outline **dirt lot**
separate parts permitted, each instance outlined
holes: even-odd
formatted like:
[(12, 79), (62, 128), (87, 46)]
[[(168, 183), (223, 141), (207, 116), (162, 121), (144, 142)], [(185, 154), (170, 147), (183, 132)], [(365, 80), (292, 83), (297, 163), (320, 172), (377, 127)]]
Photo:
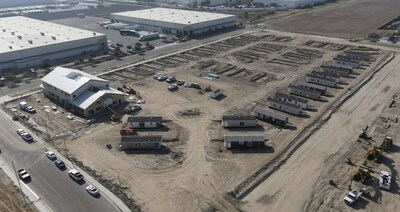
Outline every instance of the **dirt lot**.
[(357, 38), (366, 36), (395, 17), (399, 15), (398, 11), (390, 8), (400, 8), (400, 2), (396, 0), (349, 0), (323, 8), (287, 17), (276, 20), (268, 21), (265, 25), (265, 29), (273, 29), (281, 31), (294, 32), (309, 34), (323, 35), (328, 36), (344, 38)]
[(23, 201), (19, 189), (15, 186), (14, 185), (10, 178), (6, 175), (2, 169), (0, 169), (0, 211), (8, 212), (35, 212), (38, 210), (33, 205), (29, 204), (25, 206)]
[[(144, 211), (198, 211), (209, 210), (236, 211), (243, 203), (235, 201), (226, 194), (242, 181), (256, 171), (267, 161), (272, 159), (288, 145), (289, 141), (314, 120), (348, 89), (358, 82), (388, 55), (388, 51), (379, 51), (374, 62), (365, 69), (356, 70), (357, 74), (351, 78), (344, 78), (345, 83), (342, 88), (327, 90), (331, 95), (321, 102), (311, 101), (314, 111), (307, 111), (307, 116), (301, 117), (290, 116), (290, 122), (294, 127), (286, 130), (260, 121), (258, 130), (268, 139), (268, 150), (259, 152), (231, 152), (222, 147), (222, 138), (223, 132), (219, 123), (222, 114), (248, 114), (250, 108), (256, 104), (266, 105), (264, 99), (278, 90), (285, 91), (289, 83), (299, 78), (345, 50), (335, 50), (324, 48), (308, 47), (303, 44), (311, 39), (327, 42), (346, 43), (348, 49), (354, 48), (349, 43), (338, 39), (293, 35), (288, 38), (287, 34), (261, 31), (238, 39), (219, 43), (178, 55), (147, 63), (138, 67), (103, 76), (112, 81), (112, 87), (122, 87), (122, 83), (131, 85), (145, 101), (139, 114), (162, 115), (167, 130), (153, 131), (139, 131), (138, 135), (153, 134), (160, 134), (165, 138), (166, 151), (151, 151), (128, 153), (119, 151), (117, 147), (120, 139), (119, 132), (127, 117), (120, 123), (100, 122), (100, 120), (89, 126), (84, 122), (74, 122), (64, 117), (69, 113), (61, 109), (53, 110), (50, 106), (55, 105), (45, 100), (41, 94), (25, 99), (37, 109), (38, 113), (30, 116), (30, 120), (44, 127), (41, 120), (51, 123), (51, 132), (54, 139), (56, 134), (68, 132), (73, 135), (66, 139), (67, 149), (71, 155), (97, 171), (99, 175), (110, 177), (128, 191), (139, 204)], [(211, 99), (208, 92), (182, 86), (174, 92), (167, 91), (167, 83), (155, 80), (150, 76), (156, 72), (162, 72), (190, 82), (198, 82), (202, 88), (223, 89), (225, 97), (218, 100)], [(292, 57), (303, 57), (304, 50), (318, 52), (318, 57), (302, 60), (303, 62), (293, 66), (296, 62)], [(260, 54), (249, 63), (235, 58), (240, 51), (251, 52), (241, 56)], [(220, 78), (216, 80), (207, 80), (203, 78), (209, 72), (220, 72)], [(211, 60), (215, 62), (209, 66), (199, 66), (198, 61), (206, 63)], [(62, 149), (65, 148), (61, 138), (54, 142)], [(283, 63), (267, 63), (276, 58), (282, 59)], [(105, 144), (112, 144), (113, 148), (108, 150)], [(282, 49), (275, 49), (274, 46), (282, 46)], [(138, 97), (129, 97), (130, 101)], [(59, 119), (61, 122), (50, 122)]]

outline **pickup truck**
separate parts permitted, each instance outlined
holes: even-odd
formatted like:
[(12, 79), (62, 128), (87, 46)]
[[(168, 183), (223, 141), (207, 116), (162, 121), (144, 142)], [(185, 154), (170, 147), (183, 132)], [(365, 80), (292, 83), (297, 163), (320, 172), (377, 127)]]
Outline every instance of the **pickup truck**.
[(30, 175), (29, 174), (26, 170), (22, 169), (18, 170), (18, 175), (20, 179), (24, 181), (30, 179)]
[(84, 179), (83, 175), (80, 174), (78, 170), (74, 169), (72, 169), (68, 171), (69, 176), (75, 181), (78, 182), (83, 180)]
[(390, 190), (391, 186), (391, 174), (389, 172), (385, 171), (381, 171), (380, 173), (379, 184), (379, 188), (387, 190)]
[(363, 194), (367, 194), (368, 192), (366, 188), (364, 188), (359, 191), (355, 190), (353, 190), (346, 194), (346, 196), (344, 198), (344, 202), (349, 205), (351, 205), (357, 201)]

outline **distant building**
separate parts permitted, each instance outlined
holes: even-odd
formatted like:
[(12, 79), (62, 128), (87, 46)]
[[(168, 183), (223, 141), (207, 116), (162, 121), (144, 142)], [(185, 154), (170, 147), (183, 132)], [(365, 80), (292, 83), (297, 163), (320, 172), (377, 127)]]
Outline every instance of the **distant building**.
[(152, 9), (147, 9), (124, 12), (116, 13), (111, 14), (112, 19), (119, 22), (140, 26), (141, 30), (148, 31), (156, 31), (165, 34), (179, 34), (183, 36), (192, 36), (200, 34), (209, 33), (219, 30), (236, 26), (236, 15), (230, 15), (207, 12), (203, 12), (186, 10), (165, 8), (150, 8)]
[(284, 115), (279, 114), (275, 112), (270, 111), (270, 110), (259, 107), (254, 107), (251, 112), (256, 118), (267, 122), (281, 127), (284, 128), (287, 126), (288, 122), (288, 117)]
[(313, 84), (302, 80), (298, 80), (293, 83), (294, 84), (303, 88), (321, 93), (322, 95), (326, 93), (327, 89), (326, 86), (319, 85)]
[(107, 39), (106, 35), (99, 33), (61, 25), (53, 23), (20, 16), (0, 18), (0, 72), (11, 69), (18, 69), (27, 68), (52, 62), (52, 61), (79, 55), (85, 52), (98, 51), (107, 47)]
[(328, 0), (256, 0), (253, 2), (259, 2), (264, 4), (265, 5), (272, 5), (276, 4), (282, 7), (295, 8), (296, 8), (308, 5), (312, 5), (319, 2), (324, 2)]
[(89, 116), (103, 111), (107, 111), (110, 107), (120, 105), (126, 102), (124, 93), (109, 87), (109, 81), (103, 79), (78, 70), (60, 67), (57, 67), (41, 79), (42, 83), (41, 86), (44, 94), (48, 97), (56, 101), (69, 110), (74, 110), (78, 115)]
[(158, 128), (162, 127), (162, 116), (129, 116), (128, 119), (127, 123), (129, 128), (141, 129), (146, 128)]
[(301, 113), (301, 107), (297, 105), (282, 101), (278, 99), (276, 99), (269, 97), (267, 100), (268, 107), (282, 111), (290, 114), (299, 116)]
[(256, 118), (253, 116), (247, 116), (229, 115), (226, 115), (222, 116), (222, 126), (225, 128), (235, 127), (239, 128), (254, 127), (256, 126)]
[(261, 148), (265, 147), (265, 139), (263, 135), (249, 135), (241, 134), (239, 135), (224, 135), (224, 147), (228, 149), (233, 149), (237, 148), (241, 149), (250, 148)]
[(350, 70), (346, 69), (340, 69), (329, 66), (322, 66), (322, 71), (328, 73), (333, 74), (337, 74), (342, 77), (346, 77), (350, 76)]
[(291, 94), (308, 98), (314, 100), (321, 100), (321, 93), (316, 91), (306, 89), (306, 88), (301, 87), (297, 85), (291, 84), (293, 85), (289, 85), (288, 92)]
[(308, 100), (295, 96), (280, 92), (277, 92), (275, 95), (275, 99), (278, 99), (282, 101), (297, 105), (301, 107), (301, 109), (307, 109), (309, 107), (308, 102)]
[(129, 135), (127, 136), (122, 136), (120, 145), (122, 150), (129, 150), (148, 149), (161, 149), (162, 145), (162, 137), (160, 136), (139, 136)]
[(340, 80), (340, 75), (336, 73), (331, 73), (320, 71), (312, 71), (311, 74), (317, 76), (319, 76), (334, 80), (336, 83), (340, 83), (341, 79)]
[(332, 60), (332, 63), (337, 64), (343, 65), (350, 66), (354, 68), (359, 68), (361, 65), (359, 61), (353, 61), (345, 60), (338, 58), (334, 58), (336, 59)]

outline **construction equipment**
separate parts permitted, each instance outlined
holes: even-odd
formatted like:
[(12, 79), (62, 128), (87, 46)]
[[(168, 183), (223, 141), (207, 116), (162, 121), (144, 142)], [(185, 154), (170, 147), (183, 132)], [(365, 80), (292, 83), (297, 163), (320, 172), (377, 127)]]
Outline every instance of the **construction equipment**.
[(128, 85), (127, 88), (127, 89), (126, 93), (131, 95), (135, 95), (136, 93), (136, 92), (132, 87)]
[(373, 160), (377, 162), (379, 162), (380, 159), (382, 155), (382, 150), (377, 147), (378, 146), (373, 145), (369, 147), (367, 151), (367, 156), (365, 157), (369, 160)]
[(363, 183), (368, 182), (371, 178), (371, 171), (369, 169), (359, 166), (357, 166), (353, 175), (353, 180), (358, 181), (362, 181)]
[(381, 145), (380, 144), (380, 149), (387, 152), (389, 151), (393, 144), (393, 141), (391, 137), (387, 136), (386, 136), (383, 141)]
[(368, 130), (369, 126), (366, 126), (359, 135), (358, 138), (359, 139), (370, 139), (370, 138), (367, 133), (366, 131)]
[(120, 133), (121, 136), (128, 135), (134, 135), (136, 134), (134, 130), (130, 128), (124, 127), (125, 128), (121, 128)]

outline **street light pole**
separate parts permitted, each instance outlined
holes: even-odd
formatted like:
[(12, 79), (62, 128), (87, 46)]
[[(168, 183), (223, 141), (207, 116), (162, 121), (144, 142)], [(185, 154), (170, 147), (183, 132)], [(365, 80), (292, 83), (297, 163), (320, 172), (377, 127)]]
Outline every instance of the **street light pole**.
[(26, 200), (22, 191), (22, 189), (19, 178), (16, 171), (13, 161), (12, 159), (11, 161), (13, 168), (15, 174), (17, 179), (21, 195), (24, 201), (25, 205), (27, 204)]

